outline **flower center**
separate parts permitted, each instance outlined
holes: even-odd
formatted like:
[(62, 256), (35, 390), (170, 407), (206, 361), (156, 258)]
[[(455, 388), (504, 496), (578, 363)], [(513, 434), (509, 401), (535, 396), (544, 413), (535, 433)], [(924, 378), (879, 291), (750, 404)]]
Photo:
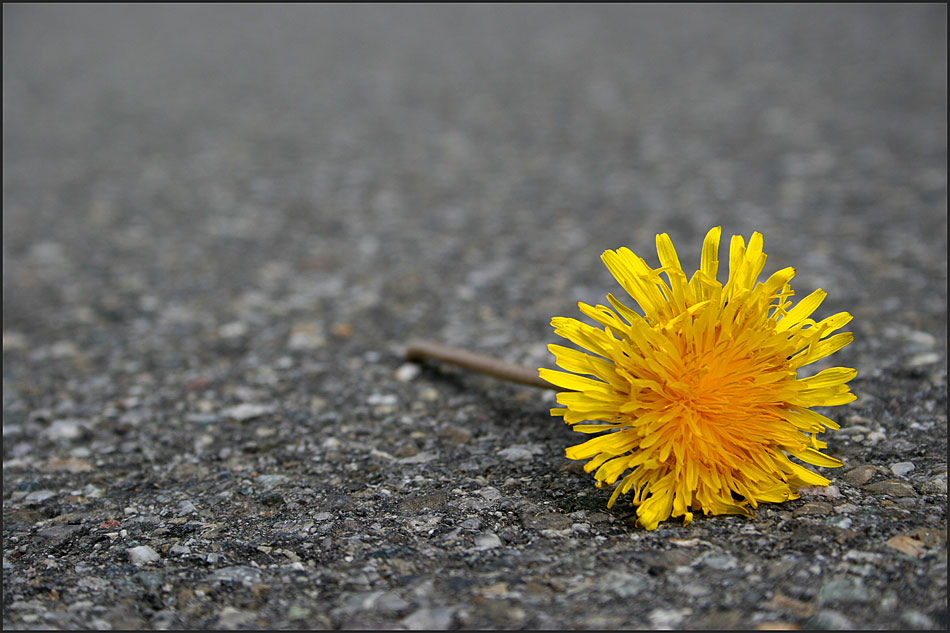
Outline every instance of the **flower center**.
[(778, 404), (776, 386), (785, 379), (796, 375), (775, 354), (743, 338), (736, 339), (729, 336), (711, 336), (704, 338), (705, 345), (698, 344), (695, 332), (689, 334), (680, 331), (675, 343), (679, 353), (676, 371), (669, 373), (666, 391), (670, 403), (682, 412), (672, 422), (682, 440), (692, 443), (714, 439), (730, 444), (743, 445), (759, 434), (756, 428), (767, 418), (773, 417), (768, 407)]
[(669, 391), (674, 401), (698, 414), (719, 415), (726, 411), (741, 394), (744, 385), (749, 385), (743, 379), (743, 372), (727, 373), (723, 365), (704, 356), (687, 360), (687, 366), (680, 380), (673, 380), (669, 385)]

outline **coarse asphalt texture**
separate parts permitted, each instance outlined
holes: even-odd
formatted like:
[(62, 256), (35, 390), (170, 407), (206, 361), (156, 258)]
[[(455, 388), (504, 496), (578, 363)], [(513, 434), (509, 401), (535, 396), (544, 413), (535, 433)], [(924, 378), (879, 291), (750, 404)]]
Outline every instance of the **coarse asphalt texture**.
[[(3, 628), (945, 628), (947, 624), (947, 5), (151, 5), (3, 5)], [(599, 303), (618, 287), (600, 261), (601, 251), (626, 245), (656, 266), (654, 237), (669, 232), (688, 271), (697, 267), (703, 235), (719, 224), (725, 235), (764, 233), (768, 273), (795, 265), (798, 297), (820, 286), (830, 293), (818, 316), (849, 310), (856, 341), (825, 363), (856, 367), (855, 403), (822, 411), (843, 426), (824, 438), (845, 467), (817, 469), (833, 483), (791, 502), (760, 505), (753, 518), (698, 516), (689, 527), (674, 519), (649, 532), (637, 528), (628, 498), (607, 509), (609, 494), (563, 452), (584, 438), (548, 414), (555, 394), (431, 363), (405, 363), (403, 344), (424, 337), (532, 367), (550, 366), (551, 316), (579, 316), (575, 302)]]

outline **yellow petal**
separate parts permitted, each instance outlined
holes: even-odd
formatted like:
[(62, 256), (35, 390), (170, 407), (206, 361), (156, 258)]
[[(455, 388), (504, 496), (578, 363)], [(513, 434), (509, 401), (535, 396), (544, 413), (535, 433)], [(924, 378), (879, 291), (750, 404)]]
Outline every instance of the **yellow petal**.
[(811, 377), (798, 380), (799, 384), (809, 389), (819, 389), (841, 385), (850, 381), (857, 375), (857, 370), (852, 368), (838, 367), (834, 367), (826, 369)]
[(783, 332), (788, 330), (801, 322), (812, 314), (820, 305), (828, 294), (819, 288), (804, 298), (781, 318), (776, 325), (776, 332)]
[(702, 245), (700, 270), (709, 280), (716, 280), (718, 272), (718, 248), (721, 236), (721, 227), (718, 226), (711, 229), (707, 234)]
[(545, 368), (539, 368), (539, 375), (542, 379), (556, 386), (575, 391), (606, 391), (610, 386), (600, 381), (575, 375), (570, 373), (553, 370)]
[(843, 465), (841, 461), (820, 452), (811, 447), (807, 447), (799, 451), (789, 452), (792, 455), (810, 464), (826, 467), (839, 467)]

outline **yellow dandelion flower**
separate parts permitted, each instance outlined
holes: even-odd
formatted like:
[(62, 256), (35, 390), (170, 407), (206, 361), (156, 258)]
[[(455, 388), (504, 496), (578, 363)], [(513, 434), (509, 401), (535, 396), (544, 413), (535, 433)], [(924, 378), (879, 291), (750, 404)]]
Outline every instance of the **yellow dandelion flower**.
[(819, 451), (828, 445), (816, 437), (827, 428), (838, 429), (839, 425), (809, 407), (842, 405), (856, 399), (846, 383), (857, 375), (853, 368), (833, 367), (806, 378), (797, 377), (798, 369), (836, 352), (854, 339), (850, 332), (831, 334), (852, 320), (846, 311), (817, 322), (810, 318), (827, 294), (819, 288), (793, 305), (790, 284), (796, 270), (787, 267), (756, 283), (766, 261), (761, 233), (754, 233), (747, 246), (741, 236), (732, 236), (727, 283), (717, 281), (720, 226), (709, 231), (703, 243), (700, 268), (688, 281), (667, 233), (655, 238), (661, 268), (653, 269), (627, 248), (604, 251), (602, 260), (627, 293), (641, 306), (642, 315), (607, 294), (611, 307), (578, 303), (581, 312), (604, 327), (596, 327), (571, 318), (553, 318), (555, 333), (595, 355), (558, 345), (548, 346), (562, 370), (539, 369), (541, 378), (563, 389), (551, 414), (563, 417), (577, 432), (600, 435), (565, 451), (569, 459), (588, 460), (584, 471), (593, 472), (598, 487), (617, 483), (608, 503), (610, 508), (621, 494), (631, 493), (641, 527), (651, 530), (668, 517), (684, 517), (684, 526), (692, 520), (693, 513), (750, 515), (759, 502), (778, 502), (798, 498), (799, 487), (828, 485), (830, 481), (789, 458), (822, 467), (841, 466), (841, 462)]

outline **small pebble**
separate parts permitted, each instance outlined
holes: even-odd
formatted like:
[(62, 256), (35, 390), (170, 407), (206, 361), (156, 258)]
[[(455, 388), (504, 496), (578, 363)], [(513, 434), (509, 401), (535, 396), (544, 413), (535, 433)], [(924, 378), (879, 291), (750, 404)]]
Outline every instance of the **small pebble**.
[(71, 457), (64, 459), (60, 457), (55, 457), (45, 463), (43, 469), (55, 471), (63, 471), (75, 474), (88, 472), (93, 469), (93, 465), (83, 459), (78, 459)]
[(860, 580), (851, 578), (843, 578), (826, 581), (822, 586), (818, 594), (818, 603), (823, 604), (835, 602), (867, 602), (871, 599), (868, 591)]
[(917, 354), (907, 359), (904, 364), (907, 367), (913, 368), (936, 363), (940, 360), (940, 355), (933, 352), (924, 352), (926, 353)]
[(923, 546), (921, 541), (906, 535), (899, 535), (889, 539), (886, 543), (887, 546), (898, 551), (915, 558), (919, 557)]
[(297, 323), (291, 329), (287, 344), (287, 349), (304, 351), (309, 350), (314, 350), (324, 346), (326, 341), (319, 324), (311, 322)]
[(653, 626), (658, 629), (668, 629), (677, 628), (684, 619), (693, 612), (688, 608), (675, 608), (671, 609), (657, 608), (651, 611), (648, 615), (648, 619)]
[(601, 578), (599, 585), (602, 591), (610, 592), (621, 598), (634, 598), (642, 595), (644, 591), (649, 590), (651, 583), (651, 578), (645, 573), (641, 571), (629, 571), (617, 569), (613, 569), (606, 572)]
[(875, 471), (874, 467), (870, 465), (862, 465), (848, 471), (842, 477), (845, 481), (853, 485), (859, 486), (865, 484), (872, 478)]
[(831, 504), (824, 502), (809, 502), (793, 511), (793, 516), (814, 515), (824, 515), (829, 513), (833, 510)]
[(217, 622), (214, 628), (225, 630), (235, 630), (243, 627), (252, 621), (258, 615), (251, 611), (239, 610), (230, 606), (226, 606), (220, 611)]
[(384, 613), (396, 613), (403, 612), (412, 605), (393, 591), (385, 591), (375, 599), (372, 606), (376, 611)]
[(480, 489), (477, 493), (483, 498), (488, 501), (495, 501), (505, 496), (496, 488), (490, 486)]
[(218, 337), (226, 339), (233, 339), (243, 337), (248, 331), (248, 327), (245, 323), (238, 321), (234, 321), (218, 327)]
[(545, 529), (540, 532), (543, 537), (552, 539), (567, 538), (573, 535), (573, 528), (568, 529), (557, 530), (555, 529)]
[(60, 341), (48, 347), (50, 357), (59, 359), (76, 357), (79, 352), (78, 348), (72, 341)]
[(27, 494), (24, 499), (26, 502), (39, 503), (48, 499), (56, 496), (56, 492), (49, 490), (36, 490)]
[(445, 630), (451, 627), (455, 612), (454, 608), (439, 607), (435, 608), (422, 608), (405, 617), (401, 622), (403, 626), (410, 630)]
[(841, 517), (839, 518), (829, 520), (828, 524), (842, 529), (851, 529), (853, 522), (850, 517)]
[(474, 540), (476, 550), (487, 550), (497, 548), (502, 546), (502, 543), (499, 537), (493, 533), (489, 532), (484, 534), (476, 536)]
[(855, 628), (854, 623), (847, 617), (839, 612), (830, 610), (822, 610), (817, 613), (807, 621), (806, 628), (824, 630), (850, 630)]
[(398, 459), (396, 463), (403, 464), (421, 464), (436, 460), (440, 456), (435, 452), (426, 451), (407, 457)]
[(915, 465), (911, 462), (899, 462), (891, 465), (890, 468), (893, 473), (898, 476), (904, 476), (915, 470)]
[(78, 438), (82, 432), (82, 424), (77, 420), (64, 420), (55, 420), (45, 431), (45, 435), (54, 440), (69, 440)]
[(533, 453), (529, 450), (519, 447), (510, 447), (498, 451), (496, 455), (508, 461), (514, 461), (529, 460), (533, 457)]
[(395, 373), (396, 379), (402, 382), (409, 382), (418, 376), (421, 370), (418, 364), (412, 363), (405, 363), (398, 368)]
[(709, 553), (702, 557), (701, 558), (701, 562), (706, 566), (716, 570), (723, 571), (733, 569), (737, 566), (737, 562), (736, 558), (728, 554), (722, 553)]
[(839, 487), (837, 486), (830, 485), (828, 486), (804, 487), (799, 489), (798, 492), (803, 496), (809, 496), (813, 497), (817, 496), (834, 499), (842, 498)]
[(521, 537), (521, 531), (518, 527), (512, 526), (502, 528), (499, 532), (499, 536), (503, 542), (510, 543), (519, 541)]
[(929, 494), (942, 494), (946, 495), (948, 490), (947, 487), (947, 479), (945, 475), (942, 477), (938, 477), (926, 482), (922, 486), (922, 491)]
[(151, 592), (156, 592), (161, 586), (164, 581), (164, 577), (160, 572), (152, 571), (141, 571), (133, 575), (133, 579), (139, 583), (142, 587)]
[(287, 482), (289, 478), (287, 475), (279, 474), (267, 474), (263, 475), (259, 475), (254, 482), (266, 490), (270, 490)]
[(937, 628), (937, 626), (931, 618), (918, 610), (910, 609), (901, 614), (901, 620), (911, 629), (927, 630)]
[(866, 485), (864, 489), (874, 494), (887, 495), (894, 497), (916, 497), (917, 493), (911, 485), (905, 482), (894, 480), (888, 480)]
[(273, 412), (274, 406), (266, 405), (245, 403), (243, 404), (228, 408), (221, 411), (221, 416), (238, 421), (244, 421), (259, 417)]
[(464, 428), (455, 426), (447, 426), (439, 431), (439, 435), (447, 438), (451, 441), (457, 444), (463, 444), (469, 441), (472, 435), (470, 431)]
[(148, 546), (139, 546), (128, 549), (127, 552), (132, 563), (138, 565), (142, 565), (160, 560), (160, 555), (152, 548)]
[(308, 608), (297, 605), (291, 605), (288, 610), (286, 615), (287, 619), (292, 621), (297, 620), (304, 620), (309, 618), (312, 611)]
[[(253, 567), (243, 566), (227, 566), (212, 573), (210, 578), (215, 581), (222, 582), (229, 582), (238, 583), (250, 587), (261, 582), (263, 578), (261, 571)], [(210, 563), (211, 553), (208, 557)]]
[(700, 582), (692, 582), (681, 587), (680, 591), (691, 598), (699, 598), (710, 594), (711, 590), (708, 585)]
[(920, 349), (926, 349), (933, 348), (937, 342), (936, 338), (930, 334), (926, 332), (918, 330), (910, 330), (903, 333), (904, 338), (911, 344), (908, 348), (916, 347)]
[(169, 550), (170, 555), (186, 555), (191, 553), (190, 547), (178, 544), (174, 544)]
[(469, 530), (479, 530), (482, 526), (482, 521), (477, 517), (471, 517), (466, 519), (459, 524), (459, 527)]
[(394, 406), (398, 404), (398, 396), (391, 394), (384, 394), (374, 393), (369, 396), (366, 401), (368, 405), (377, 406)]
[(70, 525), (56, 525), (38, 530), (38, 535), (53, 542), (65, 542), (71, 540), (83, 528), (79, 525)]

